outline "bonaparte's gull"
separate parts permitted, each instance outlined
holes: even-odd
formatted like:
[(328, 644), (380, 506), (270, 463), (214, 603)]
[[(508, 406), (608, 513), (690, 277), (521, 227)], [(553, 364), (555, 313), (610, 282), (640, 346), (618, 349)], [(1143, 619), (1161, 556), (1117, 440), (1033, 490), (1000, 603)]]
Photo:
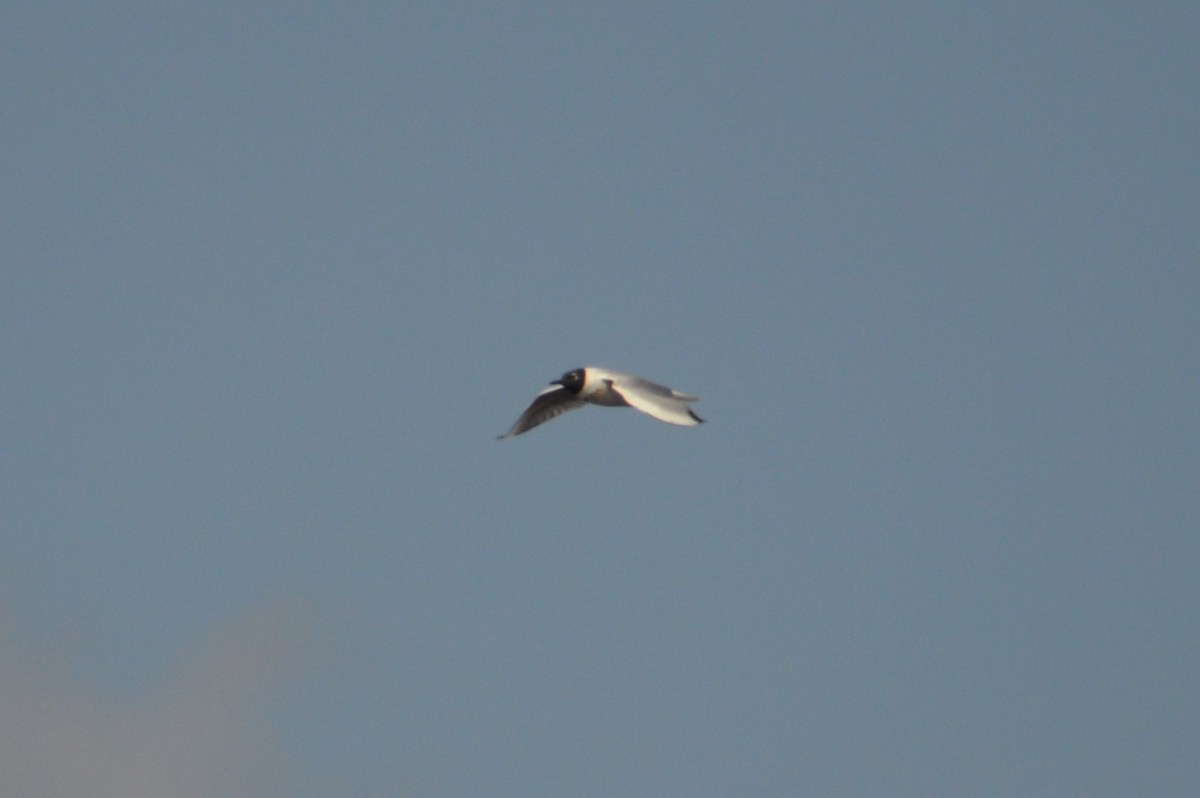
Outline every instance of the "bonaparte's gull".
[(571, 370), (542, 390), (507, 433), (499, 437), (503, 439), (521, 434), (563, 413), (589, 403), (613, 407), (632, 407), (661, 421), (680, 426), (694, 426), (704, 421), (689, 408), (688, 403), (698, 401), (699, 397), (682, 393), (634, 375), (596, 367), (584, 367)]

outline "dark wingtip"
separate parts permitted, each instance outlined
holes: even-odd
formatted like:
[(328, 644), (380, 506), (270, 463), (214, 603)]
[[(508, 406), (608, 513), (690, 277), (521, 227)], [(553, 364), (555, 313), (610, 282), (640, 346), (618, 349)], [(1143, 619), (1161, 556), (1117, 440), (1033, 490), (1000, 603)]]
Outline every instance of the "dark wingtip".
[(699, 416), (689, 409), (688, 413), (696, 422), (701, 423), (705, 423), (705, 419), (700, 418)]

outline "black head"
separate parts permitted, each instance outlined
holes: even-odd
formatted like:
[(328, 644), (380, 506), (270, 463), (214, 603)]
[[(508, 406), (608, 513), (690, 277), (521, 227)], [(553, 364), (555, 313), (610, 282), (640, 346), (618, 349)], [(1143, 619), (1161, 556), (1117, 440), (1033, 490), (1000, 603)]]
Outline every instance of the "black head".
[(561, 385), (575, 394), (579, 394), (585, 383), (585, 368), (577, 368), (566, 373), (558, 380), (551, 383)]

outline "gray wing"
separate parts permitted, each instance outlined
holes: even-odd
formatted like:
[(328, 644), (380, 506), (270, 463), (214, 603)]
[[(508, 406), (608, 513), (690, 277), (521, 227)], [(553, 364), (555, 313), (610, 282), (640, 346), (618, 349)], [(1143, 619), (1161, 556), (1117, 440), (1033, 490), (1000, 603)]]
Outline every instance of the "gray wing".
[(689, 402), (698, 401), (698, 397), (682, 393), (642, 378), (631, 375), (621, 375), (615, 381), (609, 381), (611, 388), (623, 398), (628, 405), (661, 421), (679, 426), (693, 426), (704, 421), (688, 406)]
[(551, 385), (541, 391), (508, 432), (497, 439), (503, 439), (521, 434), (570, 410), (581, 407), (586, 403), (565, 387), (557, 385)]
[(675, 399), (687, 402), (693, 402), (698, 401), (700, 397), (680, 392), (647, 379), (630, 374), (617, 372), (613, 374), (616, 387), (620, 388), (624, 387), (642, 394)]

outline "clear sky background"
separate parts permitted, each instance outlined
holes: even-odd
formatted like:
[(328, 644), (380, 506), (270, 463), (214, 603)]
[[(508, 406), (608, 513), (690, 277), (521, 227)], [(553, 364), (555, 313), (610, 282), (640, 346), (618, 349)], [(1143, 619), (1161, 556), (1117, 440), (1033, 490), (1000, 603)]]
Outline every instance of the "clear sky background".
[[(12, 3), (0, 17), (0, 238), (0, 791), (6, 798), (180, 796), (1191, 796), (1200, 793), (1200, 8), (1188, 3), (933, 4), (432, 4)], [(514, 440), (495, 441), (546, 382), (585, 363), (630, 371), (699, 395), (703, 427), (676, 429), (630, 411), (584, 408)]]

